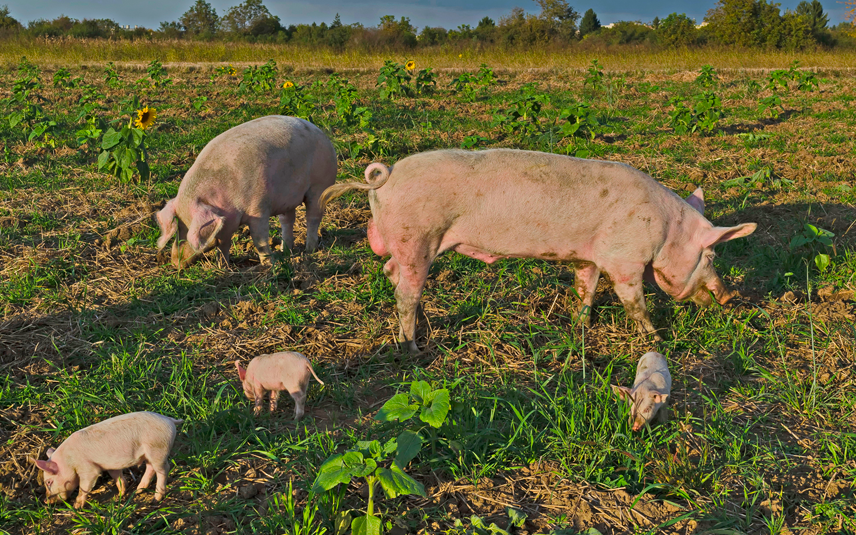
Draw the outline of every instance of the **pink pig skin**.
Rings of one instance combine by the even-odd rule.
[[[205,146],[180,184],[177,197],[169,201],[157,216],[162,235],[157,242],[160,251],[177,232],[179,239],[173,242],[171,257],[174,267],[184,267],[216,245],[228,263],[232,234],[243,224],[247,224],[263,263],[271,253],[269,242],[269,217],[278,214],[282,229],[283,250],[294,247],[293,229],[296,207],[302,203],[306,206],[307,233],[306,248],[310,253],[318,246],[318,230],[323,214],[319,201],[321,192],[336,181],[337,159],[332,143],[320,129],[305,120],[287,116],[266,116],[241,124],[217,136]]]
[[[383,270],[394,286],[400,322],[400,341],[415,353],[416,312],[432,261],[445,251],[454,251],[491,263],[501,258],[532,258],[573,262],[576,267],[576,287],[587,324],[600,272],[608,273],[629,317],[635,320],[640,331],[657,336],[645,306],[643,280],[651,281],[678,300],[690,299],[700,305],[710,304],[709,290],[720,304],[728,301],[735,293],[726,289],[713,269],[714,245],[753,233],[756,223],[746,223],[733,227],[715,227],[703,216],[704,204],[701,188],[684,200],[644,173],[622,163],[579,159],[555,154],[506,149],[478,151],[442,150],[411,155],[390,168],[375,162],[366,169],[366,183],[342,183],[328,188],[321,199],[322,206],[350,189],[367,189],[373,217],[368,227],[369,244],[378,255],[391,255]]]
[[[633,431],[638,431],[644,426],[649,424],[656,417],[661,423],[666,421],[668,416],[667,406],[671,388],[671,377],[665,357],[661,354],[656,352],[648,352],[640,359],[637,365],[637,371],[633,387],[629,388],[611,385],[612,391],[623,401],[629,402],[631,406],[630,423]]]
[[[305,356],[296,352],[281,352],[276,354],[261,355],[252,359],[246,369],[242,368],[239,361],[235,361],[244,392],[248,399],[254,402],[254,413],[257,417],[262,409],[263,399],[266,391],[270,391],[270,411],[275,412],[280,391],[287,390],[295,402],[295,420],[299,420],[304,414],[304,407],[308,383],[311,376],[322,385],[324,384],[317,376]]]
[[[176,426],[184,422],[151,412],[136,412],[110,418],[73,433],[56,449],[47,450],[48,460],[33,461],[43,471],[48,503],[54,503],[58,497],[66,501],[70,492],[79,487],[79,492],[74,504],[75,509],[84,505],[100,474],[106,470],[116,482],[121,497],[125,494],[126,483],[122,473],[123,469],[145,463],[147,468],[136,490],[147,488],[153,476],[157,474],[155,501],[161,500],[165,494],[170,452],[176,433]]]

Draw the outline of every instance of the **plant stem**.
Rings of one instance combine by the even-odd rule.
[[[368,493],[367,516],[373,516],[373,502],[375,482],[376,480],[375,476],[367,476],[366,478],[368,485]]]

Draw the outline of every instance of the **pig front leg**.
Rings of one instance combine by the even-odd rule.
[[[268,217],[251,217],[248,223],[250,233],[258,253],[261,263],[267,263],[271,254],[270,241],[270,223]]]
[[[121,470],[108,470],[109,475],[113,478],[117,486],[119,493],[120,497],[124,496],[126,489],[126,483]]]
[[[319,235],[318,231],[323,215],[319,201],[319,197],[305,200],[307,229],[306,242],[306,251],[310,253],[317,249],[319,242]]]
[[[272,390],[271,392],[270,390],[270,411],[271,413],[275,412],[276,408],[277,408],[278,400],[280,392],[276,390]]]
[[[306,390],[298,390],[300,391],[290,392],[290,394],[293,399],[295,403],[295,421],[300,420],[305,413],[305,402],[307,395]]]
[[[609,272],[614,281],[614,289],[622,303],[628,316],[636,322],[638,330],[641,334],[652,334],[656,341],[663,340],[656,332],[646,308],[642,275],[645,267],[641,265],[638,270],[630,270],[614,272]]]
[[[286,250],[293,250],[295,241],[294,238],[294,225],[296,217],[295,209],[291,209],[280,215],[278,217],[281,227],[282,244],[281,248],[282,252],[286,252]]]
[[[580,318],[586,327],[590,328],[593,302],[600,274],[600,269],[596,264],[589,262],[577,264],[575,267],[575,289],[581,300],[579,311]]]
[[[82,470],[79,474],[79,492],[74,504],[74,509],[81,509],[85,504],[89,495],[94,487],[101,472],[97,467],[92,467],[94,468]]]
[[[264,400],[265,390],[260,386],[256,386],[254,389],[254,415],[259,416],[262,410],[263,400]]]

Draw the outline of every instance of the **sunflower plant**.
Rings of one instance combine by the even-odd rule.
[[[380,96],[383,99],[393,100],[398,97],[406,96],[410,96],[413,91],[411,84],[412,73],[415,68],[415,63],[412,59],[403,65],[386,59],[383,67],[381,67],[377,82],[377,86],[381,87]]]
[[[296,85],[290,81],[286,81],[282,86],[280,101],[281,112],[284,114],[302,118],[311,121],[311,118],[315,112],[315,104],[304,88]]]
[[[117,131],[111,126],[104,135],[101,146],[102,150],[98,158],[98,170],[105,169],[125,182],[129,182],[133,176],[135,167],[142,179],[148,179],[150,171],[147,161],[146,131],[154,124],[156,117],[156,109],[147,106],[136,111],[137,116],[129,121],[121,130]]]

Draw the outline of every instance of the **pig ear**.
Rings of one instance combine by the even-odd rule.
[[[713,227],[709,232],[704,244],[704,248],[711,247],[735,239],[745,237],[751,235],[757,228],[757,223],[745,223],[732,227]]]
[[[50,474],[54,475],[58,473],[59,468],[56,462],[42,460],[38,460],[34,462],[38,468]]]
[[[49,448],[46,452],[47,457],[50,459],[53,455],[56,450],[55,448]]]
[[[159,251],[163,249],[169,241],[175,234],[177,230],[176,214],[175,209],[175,199],[170,199],[162,210],[157,213],[156,217],[161,231],[161,235],[157,243]]]
[[[209,206],[199,202],[199,211],[194,213],[192,222],[188,230],[187,241],[196,253],[202,253],[213,247],[216,242],[217,236],[225,223],[225,218],[214,213]]]
[[[627,401],[632,400],[631,388],[620,386],[615,385],[611,385],[612,390],[615,395],[619,397],[623,401]]]
[[[697,188],[694,192],[685,199],[685,201],[698,211],[702,216],[704,213],[704,196],[702,188]]]
[[[237,369],[239,374],[239,378],[242,382],[245,380],[246,374],[246,369],[242,368],[239,361],[235,361],[235,365]]]

